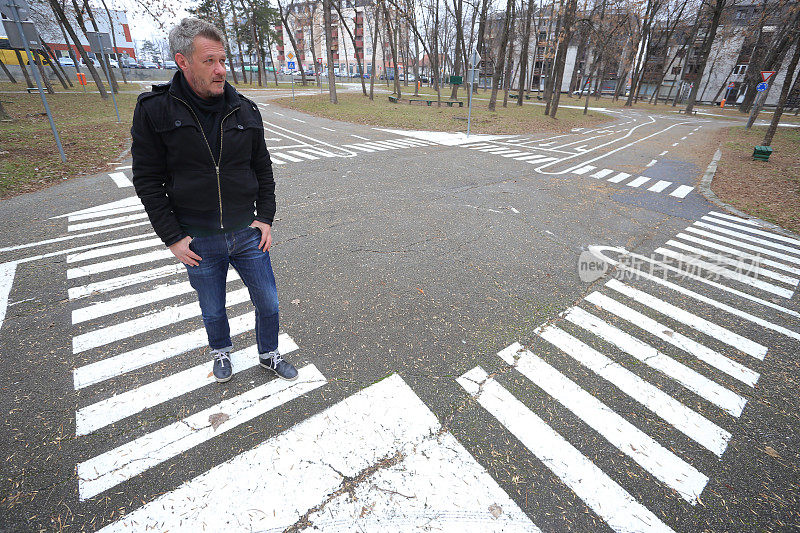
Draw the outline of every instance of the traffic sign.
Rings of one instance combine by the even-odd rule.
[[[481,59],[480,55],[477,51],[473,51],[473,52],[470,58],[470,65],[472,69],[476,68],[479,63]]]
[[[294,61],[291,61],[287,62],[287,68],[292,69],[296,68],[295,67],[295,63]]]
[[[762,92],[767,90],[768,86],[769,85],[765,82],[761,82],[756,86],[756,90],[759,92]]]
[[[728,86],[729,89],[735,88],[735,82],[730,82]]]
[[[292,60],[293,60],[295,56],[293,52],[288,52],[286,55],[287,59],[291,61]]]
[[[768,82],[776,73],[776,71],[761,71],[761,75],[763,82]]]
[[[13,9],[11,4],[14,3],[16,6],[20,21],[24,21],[29,20],[29,8],[27,2],[24,0],[13,0],[13,2],[8,0],[0,0],[0,13],[12,21],[16,20],[15,10]]]
[[[43,49],[38,33],[32,21],[24,21],[20,22],[23,28],[24,38],[20,35],[19,29],[16,23],[10,20],[3,19],[2,23],[9,41],[9,44],[12,49],[24,49],[26,41],[29,48],[39,50]]]

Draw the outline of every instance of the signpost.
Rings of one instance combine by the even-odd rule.
[[[35,63],[32,55],[28,37],[29,35],[24,28],[23,21],[27,22],[33,28],[33,23],[27,20],[29,13],[28,5],[25,0],[0,0],[0,13],[7,16],[13,22],[16,27],[18,36],[26,38],[21,38],[23,46],[27,54],[38,90],[48,117],[60,155],[62,162],[66,162],[66,157],[61,143],[60,138],[55,126],[54,120],[41,84],[38,69],[34,67]],[[35,42],[38,43],[38,34],[35,38]],[[7,32],[9,37],[11,37],[10,32]],[[25,68],[24,64],[19,67]]]
[[[769,82],[772,77],[776,74],[776,71],[761,71],[761,75],[763,83],[764,82]]]
[[[467,81],[469,85],[468,98],[469,98],[468,107],[468,119],[467,138],[470,134],[471,119],[472,97],[475,81],[479,78],[477,66],[480,62],[481,58],[477,51],[473,51],[470,57],[470,68],[468,71]]]
[[[762,92],[767,90],[768,88],[768,83],[764,81],[765,82],[761,82],[756,86],[756,90],[759,92]]]
[[[95,54],[95,55],[100,54],[102,58],[101,64],[106,76],[108,82],[114,105],[118,123],[121,122],[115,96],[115,92],[109,76],[105,54],[106,50],[112,50],[110,35],[109,33],[95,32],[86,32],[86,37],[89,42],[91,52]]]

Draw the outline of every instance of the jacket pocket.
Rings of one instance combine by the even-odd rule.
[[[179,211],[208,212],[217,212],[219,208],[219,190],[216,173],[212,170],[186,170],[173,173],[171,189],[168,193],[173,204]]]

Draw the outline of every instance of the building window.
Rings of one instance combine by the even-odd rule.
[[[733,72],[736,76],[737,75],[745,74],[748,65],[746,64],[740,64],[735,67]]]
[[[672,69],[672,73],[673,75],[677,75],[681,73],[681,67],[677,66],[679,67],[673,67]]]

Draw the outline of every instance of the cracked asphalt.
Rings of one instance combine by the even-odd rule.
[[[628,111],[612,112],[607,125],[558,137],[536,134],[488,140],[489,148],[444,144],[422,134],[402,134],[317,118],[278,107],[273,101],[257,95],[273,157],[278,207],[271,256],[280,298],[281,330],[298,346],[285,357],[299,367],[313,366],[325,379],[310,380],[307,391],[237,424],[223,417],[196,426],[190,418],[274,381],[257,366],[241,369],[227,385],[207,382],[78,436],[76,413],[117,395],[147,387],[208,360],[207,349],[187,336],[203,327],[197,313],[178,318],[178,307],[193,303],[194,293],[171,294],[151,303],[73,324],[74,310],[153,289],[168,290],[157,280],[73,299],[68,289],[172,264],[167,258],[70,279],[72,249],[146,235],[152,229],[140,219],[70,232],[68,218],[51,218],[128,198],[133,189],[117,187],[107,173],[66,181],[48,189],[4,201],[0,266],[14,264],[6,315],[0,330],[0,348],[5,364],[2,382],[4,475],[0,481],[0,531],[97,531],[163,497],[178,493],[186,483],[292,434],[299,426],[396,375],[436,418],[430,433],[409,449],[399,440],[369,463],[328,463],[340,481],[275,529],[295,532],[318,530],[432,530],[449,525],[446,512],[412,519],[377,512],[389,500],[401,514],[405,504],[436,506],[411,477],[394,486],[381,477],[413,471],[406,461],[426,446],[447,446],[452,457],[470,456],[530,522],[543,531],[622,531],[612,511],[597,505],[553,465],[548,458],[462,385],[459,378],[479,366],[488,374],[485,383],[501,386],[669,529],[676,531],[790,531],[800,529],[798,474],[798,341],[667,287],[637,278],[626,283],[768,348],[762,361],[736,347],[631,299],[623,302],[641,313],[758,372],[758,384],[749,387],[611,313],[585,304],[594,291],[614,296],[606,284],[616,271],[588,284],[578,277],[578,256],[590,246],[618,247],[647,256],[717,208],[698,193],[697,185],[705,167],[690,152],[707,149],[705,135],[721,125],[713,120]],[[602,432],[518,371],[519,354],[510,365],[497,354],[516,341],[708,479],[696,500],[689,501],[638,462],[636,453],[612,446]],[[719,456],[541,335],[553,326],[608,357],[607,367],[624,368],[731,435]],[[651,366],[655,358],[639,357],[569,321],[563,313],[578,305],[747,400],[741,416],[734,417]],[[215,434],[188,447],[165,440],[177,452],[85,499],[77,466],[175,425]],[[187,346],[171,355],[76,388],[75,370],[176,338]],[[797,318],[683,275],[669,279],[684,288],[791,330],[799,330]],[[136,319],[152,320],[156,327],[76,352],[73,338]],[[474,511],[473,531],[530,530],[521,522],[496,522],[513,509],[492,499]],[[408,138],[427,142],[389,149],[358,149],[352,145]],[[788,299],[753,290],[749,292],[793,312],[800,310],[796,291]],[[310,147],[338,155],[293,161],[280,156]],[[607,181],[618,172],[651,178],[641,188]],[[555,161],[527,162],[493,148],[556,157]],[[233,419],[250,406],[285,393],[267,388],[255,403],[221,413]],[[234,336],[235,350],[255,343],[251,328]],[[347,514],[351,504],[357,517],[335,528],[328,513]],[[149,250],[124,251],[92,262],[137,256]],[[249,301],[230,305],[231,318],[249,311]],[[660,179],[671,183],[662,193],[646,190]],[[682,198],[669,194],[682,184],[695,188]],[[290,505],[295,492],[269,495]],[[118,471],[131,467],[124,458],[115,458]],[[368,416],[351,420],[353,425],[376,421]],[[631,522],[627,532],[650,528]],[[574,172],[584,163],[594,168],[582,174]],[[590,175],[609,168],[603,180]],[[229,280],[229,292],[244,285]],[[170,281],[186,281],[180,272]]]

